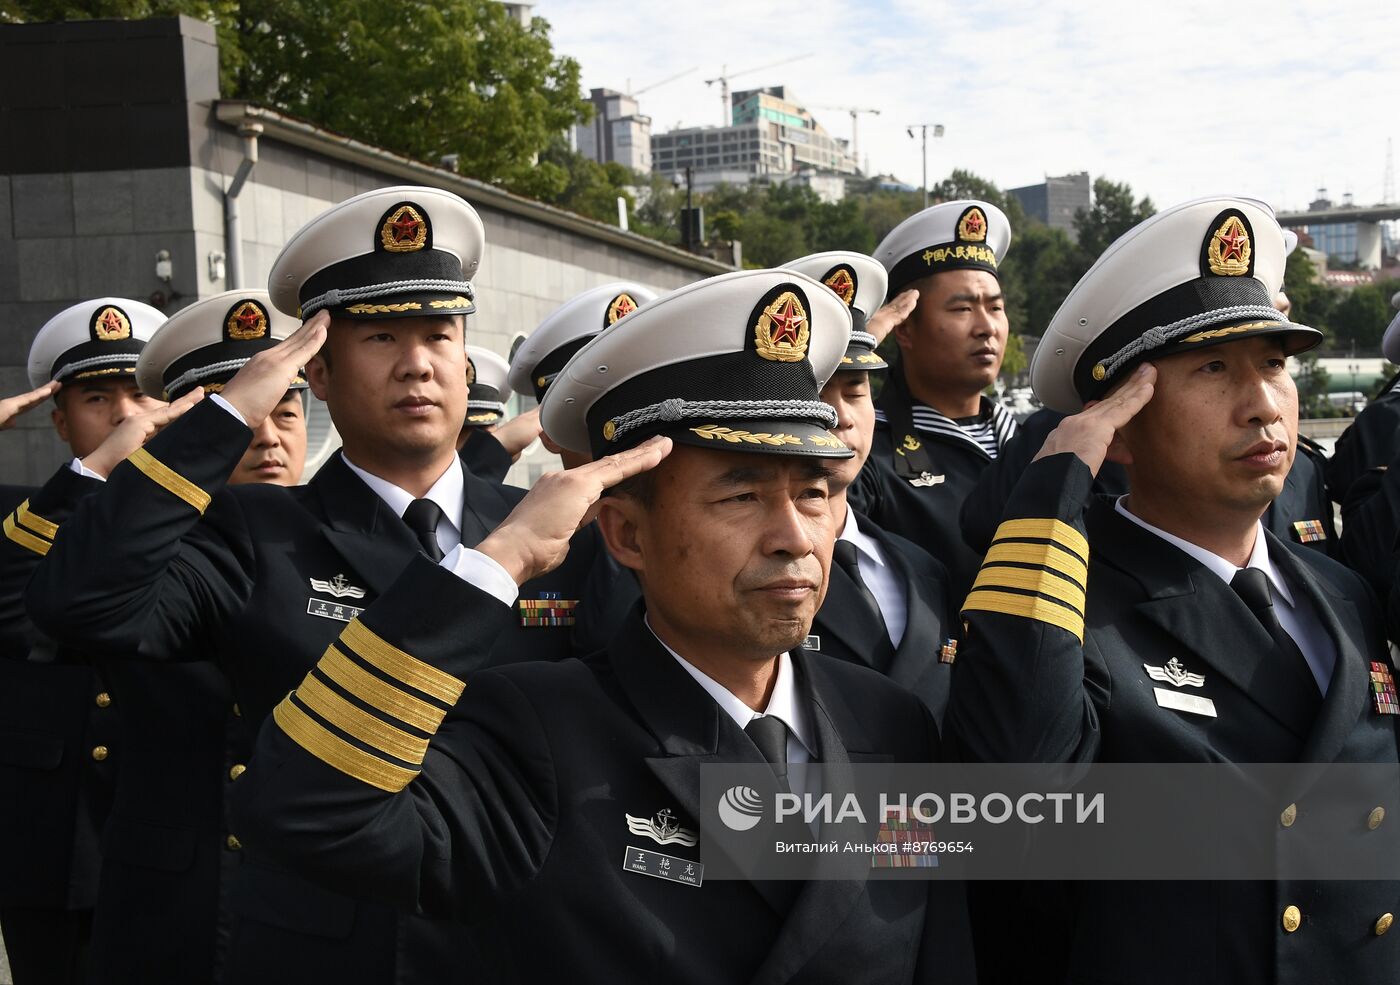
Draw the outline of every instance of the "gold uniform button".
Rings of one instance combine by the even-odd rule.
[[[1280,816],[1280,821],[1283,827],[1290,827],[1295,823],[1297,816],[1297,808],[1296,803],[1287,806],[1282,812]]]
[[[241,843],[236,836],[229,834],[226,839],[226,844],[229,850],[237,851],[241,849]]]
[[[108,758],[109,750],[107,746],[103,745],[98,745],[92,749],[91,755],[93,759],[100,762]]]
[[[1369,815],[1367,821],[1368,830],[1373,830],[1377,829],[1385,818],[1385,810],[1381,807],[1376,807]]]
[[[95,700],[96,705],[101,708],[105,708],[111,705],[112,700],[110,694],[106,692],[101,692],[96,695]]]
[[[230,780],[237,780],[246,770],[246,766],[242,764],[234,764],[229,771],[229,776]]]
[[[1394,919],[1392,914],[1388,912],[1378,918],[1374,926],[1374,932],[1377,936],[1384,935],[1390,928]]]
[[[1290,905],[1284,910],[1282,918],[1282,926],[1287,933],[1292,933],[1299,929],[1301,922],[1301,913],[1298,907],[1294,905]]]

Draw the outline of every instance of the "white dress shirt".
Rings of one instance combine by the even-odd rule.
[[[837,539],[851,542],[859,553],[859,567],[862,580],[879,605],[892,645],[897,649],[900,644],[907,625],[907,612],[908,602],[905,587],[897,573],[887,562],[881,545],[861,530],[848,501],[844,525]]]
[[[807,710],[799,699],[790,653],[780,653],[772,692],[765,708],[761,713],[752,709],[730,691],[690,663],[657,636],[657,640],[680,665],[716,702],[742,731],[753,719],[768,716],[778,717],[788,729],[787,756],[789,765],[811,762],[815,741]],[[656,635],[648,620],[647,627]],[[794,792],[801,792],[794,786]]]
[[[446,470],[422,498],[432,501],[439,507],[443,514],[435,530],[437,543],[445,556],[461,543],[459,524],[465,504],[465,492],[461,466],[455,457]],[[341,456],[347,466],[368,485],[400,519],[412,503],[418,498],[402,488],[355,465],[342,451]]]
[[[1275,598],[1274,610],[1281,627],[1298,646],[1323,694],[1327,693],[1337,658],[1335,646],[1308,598],[1302,592],[1294,593],[1269,556],[1262,523],[1257,523],[1255,540],[1250,557],[1245,567],[1258,569],[1266,575],[1272,587]],[[1150,524],[1130,512],[1124,505],[1126,495],[1116,501],[1114,510],[1140,527],[1181,549],[1229,585],[1236,573],[1243,569],[1216,554]]]

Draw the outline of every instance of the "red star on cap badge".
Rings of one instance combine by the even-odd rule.
[[[975,235],[981,231],[982,227],[982,220],[980,214],[973,212],[967,218],[967,228],[970,233]]]
[[[798,309],[794,299],[787,297],[779,309],[770,316],[774,328],[771,334],[771,339],[774,344],[798,345],[799,329],[806,320],[805,314]]]
[[[395,242],[400,243],[411,242],[415,239],[422,221],[405,212],[390,224]]]
[[[249,306],[235,316],[241,328],[246,332],[251,334],[257,331],[260,327],[261,315],[256,308]]]
[[[1218,236],[1221,243],[1221,260],[1241,259],[1244,244],[1247,240],[1247,236],[1243,230],[1238,228],[1232,228]]]
[[[99,324],[102,330],[107,334],[112,335],[116,335],[120,333],[125,329],[120,315],[114,310],[110,308],[103,312],[99,319]]]

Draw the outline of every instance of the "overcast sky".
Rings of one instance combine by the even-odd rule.
[[[1144,2],[865,0],[689,0],[661,3],[608,0],[540,0],[534,12],[550,21],[555,48],[581,62],[583,86],[638,90],[693,66],[699,70],[637,96],[656,134],[680,126],[721,124],[720,87],[703,84],[728,65],[735,90],[783,83],[836,135],[850,137],[850,114],[816,105],[877,107],[882,115],[860,117],[860,150],[874,169],[920,184],[920,149],[904,132],[908,123],[943,123],[947,134],[929,145],[930,181],[962,166],[1008,188],[1080,170],[1127,182],[1162,206],[1207,193],[1230,192],[1260,197],[1282,210],[1305,207],[1321,185],[1337,200],[1350,190],[1359,204],[1381,200],[1388,137],[1400,138],[1400,3],[1395,0],[1319,0],[1308,4],[1238,0]],[[770,70],[742,72],[801,54],[808,56]]]

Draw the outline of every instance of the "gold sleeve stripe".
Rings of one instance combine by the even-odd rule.
[[[340,639],[353,651],[378,669],[422,692],[450,704],[455,704],[465,688],[464,682],[424,662],[393,646],[370,630],[358,619],[353,619],[343,632]]]
[[[447,712],[420,698],[409,694],[381,680],[357,665],[334,647],[329,647],[317,665],[317,670],[355,697],[380,711],[428,733],[435,733]]]
[[[389,793],[398,793],[419,774],[417,770],[411,770],[388,763],[352,745],[326,729],[293,702],[289,695],[273,709],[273,717],[279,727],[294,741],[309,753],[339,771],[355,779]]]
[[[313,675],[308,675],[303,681],[296,693],[301,702],[323,719],[356,739],[402,761],[420,766],[427,750],[429,740],[411,735],[377,718],[346,700]]]
[[[38,534],[51,540],[55,537],[59,529],[58,525],[47,520],[32,512],[29,508],[29,500],[27,499],[16,509],[16,518],[20,524]]]
[[[973,589],[1014,589],[1033,592],[1059,600],[1073,607],[1082,615],[1085,602],[1085,591],[1077,585],[1045,570],[1034,570],[1001,566],[988,567],[983,566],[974,584]]]
[[[1083,639],[1083,618],[1076,612],[1043,598],[984,589],[975,589],[963,605],[963,614],[972,611],[983,611],[1027,618],[1050,624],[1074,634],[1082,645]]]
[[[1087,567],[1079,558],[1064,551],[1052,549],[1047,545],[1010,542],[994,543],[983,560],[983,566],[1000,562],[1027,564],[1049,568],[1072,579],[1081,586],[1087,586]]]
[[[1005,520],[999,527],[993,539],[994,543],[1002,540],[1033,539],[1049,540],[1074,554],[1087,564],[1089,553],[1089,546],[1085,537],[1076,528],[1059,520],[1051,518]]]
[[[132,453],[127,460],[153,481],[203,514],[212,500],[209,494],[156,459],[143,448]]]
[[[15,522],[13,514],[7,514],[3,522],[3,529],[6,537],[15,543],[41,556],[45,556],[48,552],[52,545],[47,541],[18,526]]]

